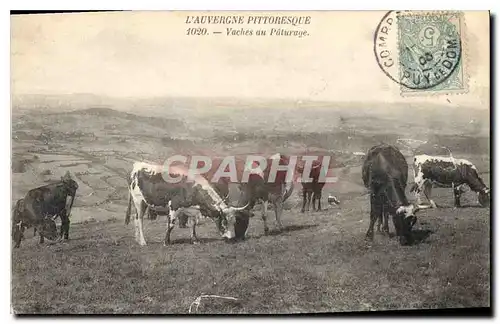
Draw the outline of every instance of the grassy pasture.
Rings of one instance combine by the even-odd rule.
[[[448,207],[423,211],[415,228],[423,240],[413,246],[401,247],[394,238],[376,235],[372,244],[366,244],[364,237],[368,224],[368,201],[365,196],[343,201],[341,207],[330,207],[323,212],[302,214],[297,210],[287,211],[284,217],[285,232],[265,236],[259,215],[252,219],[248,239],[242,243],[228,244],[218,239],[213,223],[202,224],[198,232],[203,244],[189,245],[189,230],[176,228],[172,234],[173,244],[164,248],[162,244],[165,226],[164,217],[146,223],[146,235],[149,245],[141,248],[134,240],[133,225],[125,226],[122,218],[72,226],[71,239],[68,243],[39,246],[36,238],[28,239],[12,256],[13,269],[12,292],[15,312],[24,313],[187,313],[191,302],[202,293],[239,298],[238,302],[203,299],[197,313],[277,313],[332,312],[421,308],[477,307],[489,305],[489,209],[471,207],[458,209]],[[440,194],[436,201],[451,205],[451,194],[445,190],[437,190]],[[269,219],[273,225],[274,220],[270,211]]]
[[[225,121],[218,116],[178,113],[178,119],[157,120],[106,109],[79,112],[24,114],[13,116],[13,137],[12,204],[30,189],[57,179],[69,170],[80,185],[72,214],[70,242],[40,245],[29,230],[20,249],[12,250],[12,305],[15,313],[124,313],[187,313],[191,302],[204,293],[238,298],[237,302],[215,299],[203,299],[196,313],[273,313],[330,312],[490,306],[490,208],[478,208],[475,196],[468,191],[463,200],[464,208],[454,209],[451,189],[434,189],[433,196],[440,208],[422,211],[415,228],[418,244],[401,247],[396,239],[378,234],[370,245],[364,239],[369,221],[369,200],[361,181],[360,170],[361,159],[351,153],[365,150],[380,141],[392,143],[399,137],[424,137],[422,130],[430,130],[425,121],[407,120],[403,123],[394,123],[392,119],[405,117],[362,117],[344,116],[342,123],[329,121],[339,119],[338,112],[314,111],[319,116],[328,116],[312,124],[308,113],[298,111],[277,113],[265,110],[253,117],[239,111]],[[124,226],[127,193],[125,177],[134,160],[163,161],[171,152],[207,148],[216,156],[250,152],[273,153],[280,151],[290,154],[307,150],[319,150],[334,156],[340,182],[325,187],[323,198],[324,211],[300,214],[299,187],[291,197],[283,216],[284,232],[264,236],[260,212],[251,221],[247,241],[227,245],[216,234],[214,224],[206,220],[197,231],[203,244],[189,245],[189,230],[176,228],[172,234],[173,244],[164,248],[165,217],[145,222],[147,246],[142,248],[135,242],[133,224]],[[425,137],[431,141],[425,153],[434,154],[432,143],[443,143],[452,148],[455,156],[468,159],[475,164],[489,186],[489,138],[483,134],[451,135],[470,127],[466,117],[464,124],[447,122],[433,125],[437,135]],[[341,199],[341,206],[327,206],[326,199],[330,192]],[[274,214],[269,210],[268,220],[274,229]],[[411,152],[404,151],[411,165]]]

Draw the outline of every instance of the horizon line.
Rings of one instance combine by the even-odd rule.
[[[301,98],[264,97],[243,97],[221,96],[199,96],[177,95],[166,95],[122,96],[85,92],[76,92],[74,93],[11,93],[11,104],[13,104],[14,100],[24,96],[36,96],[59,97],[81,96],[83,95],[104,98],[108,98],[114,100],[142,100],[169,99],[173,100],[177,99],[200,100],[222,100],[257,101],[278,101],[293,102],[297,104],[306,103],[331,104],[369,104],[378,105],[382,104],[394,106],[408,106],[414,108],[425,108],[438,106],[450,108],[471,108],[475,110],[491,110],[491,107],[478,107],[467,104],[458,104],[448,105],[440,103],[431,103],[423,101],[409,103],[394,101],[389,102],[381,101],[341,100],[334,101],[325,99]],[[335,108],[333,107],[314,107],[317,108]],[[293,109],[298,107],[289,107]]]

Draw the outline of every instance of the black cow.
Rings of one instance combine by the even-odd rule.
[[[402,245],[411,244],[413,240],[411,233],[411,229],[416,221],[416,212],[421,208],[409,203],[405,194],[405,189],[407,184],[408,170],[408,165],[405,158],[401,152],[393,146],[386,144],[381,144],[373,147],[367,153],[362,169],[362,177],[365,187],[370,190],[370,200],[371,206],[369,227],[366,236],[368,240],[373,240],[373,231],[375,222],[383,219],[385,214],[392,215],[393,223],[398,237]],[[388,221],[384,221],[384,231],[388,232]],[[385,220],[389,217],[385,215]]]
[[[311,198],[312,196],[312,201],[313,211],[315,208],[315,203],[317,199],[318,205],[317,211],[321,211],[321,202],[322,190],[326,182],[320,182],[319,180],[322,163],[316,160],[313,162],[309,177],[313,181],[309,182],[302,182],[303,205],[301,211],[303,213],[310,210]],[[303,173],[304,169],[304,166],[299,166],[298,169],[299,173]]]
[[[239,184],[240,194],[237,206],[248,205],[247,209],[239,212],[240,220],[241,224],[235,229],[238,232],[237,239],[243,239],[247,230],[249,217],[253,216],[251,209],[259,202],[263,203],[262,214],[262,219],[264,223],[264,234],[267,235],[269,231],[267,223],[267,211],[268,203],[273,204],[278,230],[281,231],[283,227],[281,220],[284,202],[289,198],[293,191],[293,182],[286,182],[286,171],[277,171],[274,181],[269,180],[270,171],[273,161],[279,159],[279,165],[288,165],[288,158],[282,154],[277,154],[267,159],[267,165],[264,170],[260,169],[260,173],[258,172],[250,173],[248,182]]]
[[[438,187],[449,188],[453,188],[455,201],[454,203],[455,207],[460,207],[460,199],[466,185],[472,190],[477,193],[479,202],[482,207],[488,207],[490,200],[489,194],[490,190],[484,183],[479,175],[475,166],[467,160],[463,159],[456,159],[449,157],[422,155],[417,155],[414,159],[414,173],[415,183],[412,187],[411,191],[416,193],[418,203],[420,204],[420,194],[422,190],[429,201],[431,207],[436,208],[435,202],[430,197],[433,184]]]
[[[187,177],[187,170],[173,167],[166,173],[164,167],[141,162],[135,162],[129,180],[129,204],[126,212],[125,225],[130,223],[131,205],[133,200],[136,209],[135,228],[135,239],[141,245],[146,245],[143,229],[143,217],[148,206],[152,209],[168,212],[167,221],[167,226],[164,245],[170,244],[170,234],[181,212],[187,208],[197,206],[202,214],[206,215],[214,221],[221,236],[227,239],[233,239],[235,235],[235,226],[238,226],[238,219],[235,213],[246,208],[245,206],[239,208],[228,206],[223,199],[206,179],[199,175],[191,182]],[[196,234],[196,219],[193,223],[191,237],[192,243],[199,243]],[[168,182],[163,178],[167,174],[173,178],[182,177],[179,183]]]
[[[13,224],[12,233],[16,248],[20,246],[26,228],[34,227],[40,236],[40,243],[44,243],[44,237],[54,241],[58,238],[55,220],[59,216],[61,219],[60,238],[69,239],[69,230],[70,220],[69,218],[79,184],[72,180],[68,171],[60,181],[30,190],[23,199],[18,200],[13,212]]]

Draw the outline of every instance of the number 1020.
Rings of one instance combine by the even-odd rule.
[[[207,35],[207,33],[208,33],[206,28],[188,28],[186,34],[189,35]]]

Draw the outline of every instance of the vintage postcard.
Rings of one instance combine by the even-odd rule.
[[[11,171],[12,313],[17,314],[298,314],[456,309],[490,314],[490,259],[490,16],[488,11],[146,11],[11,15]]]

